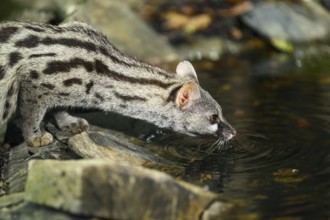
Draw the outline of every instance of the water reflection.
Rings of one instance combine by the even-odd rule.
[[[185,158],[187,170],[185,179],[221,193],[223,197],[238,204],[238,208],[232,218],[241,217],[269,218],[280,217],[305,217],[312,216],[316,218],[329,216],[330,182],[330,155],[329,151],[330,143],[330,78],[326,74],[330,65],[307,68],[302,69],[295,66],[294,61],[281,65],[275,61],[268,61],[251,65],[250,62],[230,58],[215,66],[199,70],[207,73],[199,76],[202,86],[213,94],[223,107],[228,120],[238,131],[238,135],[233,142],[229,143],[226,150],[208,155],[200,148],[201,144],[197,140],[191,141],[163,137],[158,140],[160,145],[165,146],[163,150],[176,158]]]
[[[280,217],[300,217],[316,219],[327,219],[330,214],[330,150],[330,78],[329,74],[330,66],[327,61],[318,60],[313,66],[302,63],[298,68],[295,61],[286,61],[282,58],[258,60],[229,58],[218,63],[204,62],[196,63],[201,85],[207,90],[220,102],[227,120],[237,129],[238,133],[234,140],[226,144],[222,150],[210,153],[206,152],[212,141],[178,135],[167,131],[153,132],[158,129],[130,119],[126,123],[121,117],[118,124],[112,128],[130,133],[145,141],[146,147],[171,160],[187,168],[183,178],[190,182],[203,186],[220,193],[222,197],[234,203],[237,207],[229,218],[236,219],[266,219]],[[108,122],[103,117],[98,125],[110,127]]]

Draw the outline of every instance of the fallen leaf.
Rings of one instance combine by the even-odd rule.
[[[165,22],[164,24],[165,28],[170,30],[177,29],[181,29],[189,33],[192,33],[201,30],[205,29],[211,24],[212,20],[211,16],[208,14],[201,14],[194,16],[187,16],[187,15],[172,11],[165,14],[164,17]]]
[[[212,180],[212,175],[210,174],[201,174],[200,181],[203,182],[207,181]]]
[[[230,30],[230,32],[234,39],[238,40],[242,39],[243,35],[241,31],[237,28],[236,27],[232,27]]]
[[[190,19],[185,28],[185,31],[189,33],[191,33],[195,32],[199,30],[203,30],[205,29],[211,24],[212,20],[211,16],[208,14],[201,14],[196,16],[195,16]]]
[[[252,2],[250,1],[245,1],[240,3],[239,3],[232,7],[228,9],[222,9],[218,11],[218,13],[220,16],[229,17],[239,16],[240,15],[248,12],[252,10],[253,8],[254,7]]]
[[[284,39],[280,38],[273,38],[271,39],[270,40],[271,44],[277,49],[284,52],[291,53],[294,51],[294,46],[288,41]]]
[[[189,17],[187,15],[181,14],[177,12],[169,12],[165,14],[164,19],[165,19],[165,23],[164,25],[166,29],[180,29],[187,25],[188,21],[189,21]]]
[[[325,85],[330,84],[330,77],[322,77],[319,81],[320,84]]]
[[[296,123],[298,124],[296,125],[300,128],[305,128],[309,126],[310,124],[307,120],[303,118],[299,118]]]
[[[296,183],[304,181],[307,177],[308,179],[308,175],[304,174],[300,174],[302,173],[297,169],[287,168],[282,168],[284,169],[280,169],[273,173],[274,181],[281,183]]]

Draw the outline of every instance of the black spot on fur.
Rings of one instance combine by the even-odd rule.
[[[161,116],[162,120],[167,121],[169,118],[163,115]]]
[[[143,97],[136,96],[132,96],[120,94],[116,92],[114,92],[114,94],[117,98],[121,99],[121,100],[126,102],[127,101],[147,101],[147,99]]]
[[[127,105],[123,104],[120,104],[119,107],[125,109],[127,108]]]
[[[36,32],[45,32],[45,29],[38,26],[26,25],[25,28]]]
[[[7,95],[7,97],[11,97],[14,93],[15,89],[15,87],[14,83],[13,83],[8,90]]]
[[[40,85],[48,89],[53,90],[55,87],[55,85],[48,83],[41,83]]]
[[[18,28],[16,27],[5,27],[0,29],[0,43],[4,43],[8,41],[12,35],[14,35],[18,30]]]
[[[104,75],[117,81],[125,81],[134,84],[148,85],[152,85],[160,87],[165,89],[169,87],[175,83],[168,82],[170,83],[166,83],[160,80],[154,79],[139,78],[127,76],[114,70],[110,70],[109,67],[100,60],[96,59],[95,62],[95,67],[96,73],[101,74],[99,75]]]
[[[94,44],[90,42],[71,38],[55,38],[47,37],[42,40],[41,41],[42,44],[47,45],[53,45],[57,44],[58,45],[62,45],[70,47],[75,47],[84,49],[88,51],[91,51],[96,52],[97,50],[97,46]]]
[[[100,93],[95,93],[95,97],[101,101],[104,101],[104,97],[99,94]]]
[[[177,87],[173,89],[172,90],[169,95],[167,99],[167,102],[175,102],[177,94],[177,93],[181,87],[180,85],[179,87]]]
[[[127,67],[136,66],[131,63],[129,63],[123,60],[118,57],[113,55],[109,50],[104,47],[100,47],[99,49],[102,54],[109,58],[115,63],[123,65]]]
[[[39,77],[39,75],[37,71],[33,70],[31,71],[30,72],[30,77],[33,79],[38,79]]]
[[[4,108],[5,106],[5,110],[9,110],[11,107],[11,105],[9,101],[7,100],[6,100],[5,104]]]
[[[11,67],[18,63],[23,57],[22,57],[21,53],[17,52],[13,52],[9,54],[9,64]]]
[[[109,70],[108,66],[106,66],[103,62],[99,60],[95,60],[95,69],[97,73],[102,74],[107,74],[107,73]]]
[[[113,62],[127,67],[134,67],[146,69],[150,72],[153,73],[161,75],[167,78],[173,77],[171,76],[173,75],[157,67],[141,62],[140,62],[133,57],[129,57],[130,62],[126,61],[121,58],[121,56],[123,56],[128,57],[124,55],[119,51],[112,45],[112,49],[116,51],[117,54],[120,54],[120,56],[118,56],[114,55],[112,51],[109,51],[109,49],[105,47],[99,47],[99,49],[100,53],[111,59]],[[108,44],[110,43],[106,43],[104,44]]]
[[[38,37],[34,35],[29,35],[29,36],[23,39],[16,42],[15,45],[17,47],[30,48],[37,47],[39,43],[39,37]]]
[[[63,83],[64,86],[69,87],[75,84],[80,85],[82,84],[82,80],[78,78],[69,78],[71,79],[64,80]]]
[[[95,82],[91,81],[87,84],[86,85],[86,94],[89,94],[92,87],[93,87],[94,83]]]
[[[82,59],[80,58],[74,58],[68,61],[52,61],[48,63],[46,69],[43,70],[43,73],[46,74],[54,74],[58,73],[69,72],[72,68],[76,68],[81,67],[85,68],[85,70],[89,72],[93,71],[93,63]]]
[[[0,65],[0,80],[2,80],[4,78],[5,74],[5,67]]]
[[[46,57],[52,57],[56,56],[56,53],[44,53],[42,54],[33,54],[29,56],[29,58],[33,58]]]
[[[62,92],[58,94],[61,96],[69,96],[71,94],[69,93],[64,93]]]
[[[63,28],[62,28],[58,26],[47,24],[43,24],[44,27],[48,28],[57,33],[62,33],[63,32]]]
[[[4,120],[6,120],[9,114],[9,112],[6,108],[3,113],[2,118]]]

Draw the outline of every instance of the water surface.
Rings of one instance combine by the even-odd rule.
[[[287,60],[287,57],[261,58],[252,58],[250,54],[247,58],[228,57],[217,63],[204,61],[195,64],[201,85],[212,94],[222,106],[227,120],[238,130],[238,135],[218,151],[208,154],[207,150],[212,145],[211,141],[187,137],[159,129],[135,120],[123,120],[120,116],[116,123],[111,115],[111,121],[105,120],[103,115],[102,122],[108,127],[118,129],[137,136],[145,142],[145,146],[165,157],[180,164],[186,168],[185,174],[180,177],[188,181],[219,193],[222,198],[235,204],[235,208],[228,219],[294,219],[298,218],[329,219],[330,215],[330,137],[330,63],[325,59],[318,59],[302,61],[298,60]]]
[[[254,60],[227,58],[207,70],[201,81],[205,88],[210,91],[221,104],[228,119],[238,131],[238,136],[220,152],[215,152],[204,159],[187,164],[187,179],[207,186],[212,190],[219,192],[222,197],[237,204],[233,219],[240,217],[244,219],[287,217],[309,217],[313,219],[328,219],[330,215],[330,137],[330,64],[327,60],[295,61],[284,61],[280,59],[264,59]]]

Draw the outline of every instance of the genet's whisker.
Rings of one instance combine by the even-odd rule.
[[[217,149],[220,150],[222,145],[224,144],[222,143],[224,143],[222,138],[220,138],[214,142],[207,150],[206,152],[207,154],[211,154],[213,151]]]

